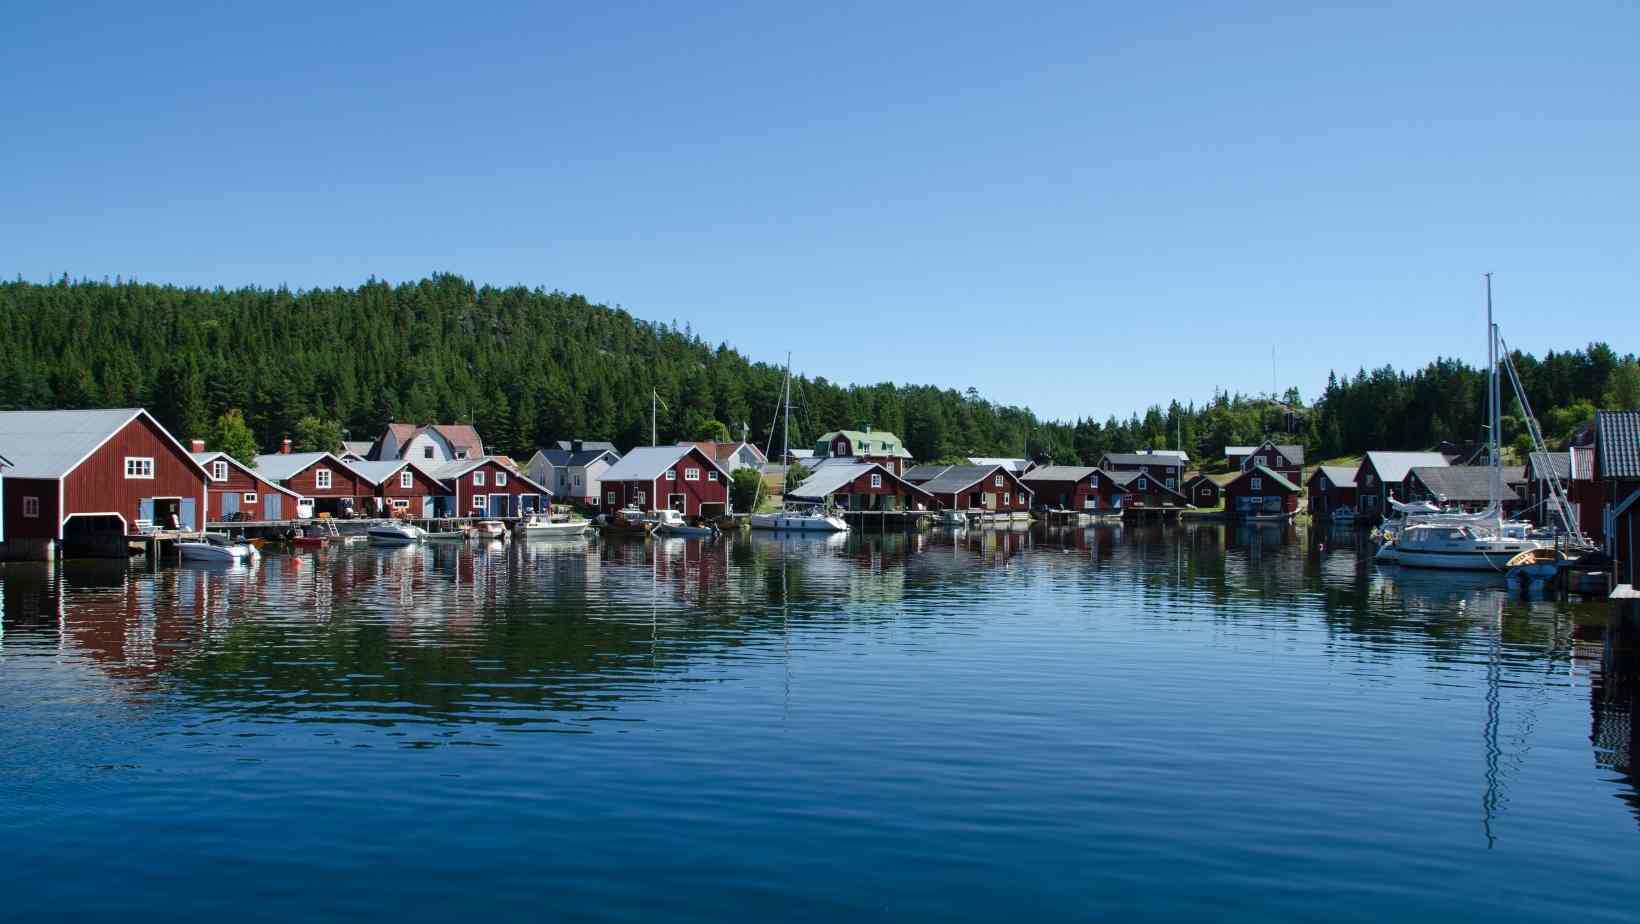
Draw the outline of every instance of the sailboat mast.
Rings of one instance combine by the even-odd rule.
[[[658,395],[658,391],[652,388],[652,446],[658,446],[657,411]]]
[[[1487,318],[1488,360],[1488,395],[1489,417],[1488,461],[1491,469],[1488,480],[1489,504],[1502,520],[1499,484],[1501,473],[1501,424],[1500,391],[1498,385],[1498,341],[1493,308],[1491,281],[1493,275],[1489,272],[1485,274]]]
[[[783,389],[782,403],[783,411],[783,424],[782,428],[783,442],[782,462],[787,464],[790,456],[789,443],[790,391],[790,368],[791,354],[788,352]]]

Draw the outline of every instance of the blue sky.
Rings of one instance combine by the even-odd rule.
[[[330,286],[451,271],[479,281],[573,290],[655,320],[687,322],[702,336],[839,381],[914,381],[966,388],[1055,417],[1123,415],[1157,401],[1270,389],[1273,343],[1281,381],[1314,396],[1330,370],[1483,355],[1480,273],[1495,271],[1500,318],[1513,345],[1537,353],[1604,339],[1625,353],[1639,348],[1640,6],[1386,3],[1369,10],[1128,4],[941,4],[916,4],[218,4],[28,4],[9,11],[0,85],[9,137],[0,148],[0,273],[38,280],[61,274],[205,285]]]

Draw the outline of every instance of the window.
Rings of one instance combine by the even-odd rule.
[[[685,481],[700,481],[700,469],[695,467],[685,468]]]
[[[125,478],[130,479],[154,479],[154,461],[152,457],[125,457],[124,461],[125,467]]]
[[[221,482],[226,481],[228,477],[228,466],[226,461],[219,460],[212,463],[212,477],[214,481]]]
[[[870,477],[870,486],[873,488],[882,488],[882,475],[874,473]]]
[[[414,482],[413,473],[408,470],[401,471],[399,481],[399,486],[404,489],[408,489],[413,488]]]
[[[613,505],[616,501],[616,496],[614,491],[608,491],[606,494],[606,503]]]
[[[1147,480],[1143,477],[1139,477],[1136,482],[1136,485],[1139,490],[1147,490]]]
[[[40,500],[38,496],[24,496],[22,499],[22,516],[25,518],[38,518],[40,514]]]
[[[573,477],[573,483],[575,487],[580,487],[582,483],[581,475],[577,474]]]
[[[1252,477],[1249,482],[1249,486],[1251,490],[1261,490],[1262,484],[1262,477]]]
[[[317,489],[330,489],[332,486],[332,472],[326,468],[321,468],[316,470],[315,475],[315,485]]]
[[[255,505],[258,500],[258,495],[254,492],[245,492],[242,496],[242,503]]]
[[[434,447],[428,445],[423,448],[423,456],[424,460],[432,460],[434,457]]]
[[[472,486],[485,486],[486,483],[485,472],[481,470],[477,470],[472,473],[471,482]]]
[[[665,473],[665,480],[670,481],[676,481],[676,469],[668,469]]]
[[[499,487],[506,486],[508,479],[507,473],[497,471],[495,478],[495,486]]]
[[[1170,476],[1166,481],[1167,487],[1171,489],[1176,487],[1176,479]]]
[[[646,503],[647,499],[647,496],[645,491],[640,490],[635,492],[635,501],[640,506]]]
[[[1004,482],[1004,476],[999,473],[994,478],[994,486],[999,487],[1003,486]]]
[[[714,482],[719,481],[719,476],[717,471],[713,470],[713,471],[708,472],[708,480]]]
[[[397,510],[404,510],[408,509],[410,504],[408,499],[392,499],[392,507]]]
[[[463,460],[468,458],[468,452],[464,449],[456,449],[454,452],[454,458],[458,460]]]

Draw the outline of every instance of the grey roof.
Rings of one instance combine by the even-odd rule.
[[[0,440],[13,467],[7,471],[9,476],[23,478],[59,478],[71,471],[93,450],[142,411],[129,409],[0,412]]]
[[[1126,452],[1122,453],[1105,453],[1101,459],[1117,465],[1161,465],[1183,468],[1183,460],[1174,456],[1141,452]]]
[[[986,487],[991,486],[988,480],[993,473],[1004,467],[996,465],[955,465],[948,467],[938,476],[920,485],[922,489],[932,494],[952,494],[959,493],[982,481],[986,481]]]
[[[535,488],[542,493],[552,494],[553,492],[532,479],[525,473],[520,471],[504,457],[495,455],[486,455],[475,458],[452,460],[436,466],[424,466],[414,462],[410,464],[434,480],[446,482],[461,478],[469,472],[488,463],[494,463],[504,469],[510,476],[518,479]]]
[[[905,480],[913,482],[931,480],[939,476],[952,467],[951,465],[930,463],[929,464],[917,465],[905,470],[902,476]]]
[[[1003,457],[968,457],[967,461],[971,464],[978,465],[1001,465],[1006,467],[1017,475],[1028,467],[1029,461],[1023,458]]]
[[[1570,451],[1560,452],[1532,452],[1529,457],[1528,471],[1535,477],[1541,477],[1550,473],[1563,482],[1572,479],[1572,463]]]
[[[538,450],[536,454],[552,466],[585,466],[607,455],[612,463],[620,458],[619,454],[612,449],[602,448],[584,448],[579,453],[566,449],[552,449]]]
[[[1599,456],[1599,469],[1603,478],[1615,478],[1630,479],[1640,478],[1640,411],[1632,410],[1617,411],[1597,411],[1596,416],[1596,443]]]
[[[1158,489],[1183,497],[1181,492],[1173,488],[1169,488],[1164,482],[1159,480],[1153,475],[1147,476],[1144,472],[1130,471],[1111,471],[1100,469],[1102,475],[1118,486],[1126,489],[1138,479],[1148,477],[1150,485]]]
[[[1077,481],[1088,477],[1099,471],[1096,467],[1088,466],[1065,466],[1051,465],[1037,468],[1020,476],[1020,480],[1028,484],[1037,481]]]
[[[659,477],[668,469],[673,467],[693,450],[723,475],[728,475],[708,454],[689,444],[689,446],[663,446],[639,447],[632,450],[602,474],[601,478],[604,482],[642,480],[651,481]]]
[[[266,474],[248,466],[223,451],[207,451],[189,454],[203,467],[209,466],[211,462],[220,459],[248,474],[254,479],[272,489],[296,497],[300,496],[293,491],[270,480]]]
[[[13,464],[8,458],[3,455],[0,455],[0,467],[11,467]]]
[[[339,468],[350,469],[349,465],[327,452],[306,452],[304,453],[281,453],[258,455],[256,459],[256,470],[262,477],[274,481],[283,481],[292,477],[321,459],[328,458]]]
[[[410,463],[403,460],[371,460],[359,462],[347,463],[349,468],[374,485],[379,485]]]
[[[343,442],[341,447],[343,452],[352,453],[358,455],[362,458],[367,457],[374,442],[367,440],[364,441],[352,440]]]
[[[1254,446],[1227,446],[1224,451],[1227,458],[1231,456],[1245,456],[1250,455],[1260,447]]]
[[[814,450],[810,449],[800,449],[794,448],[787,451],[790,456],[795,459],[809,459],[815,456]]]
[[[619,452],[612,442],[602,441],[582,440],[582,451],[596,451],[600,450],[612,452],[619,456]],[[573,450],[574,440],[558,440],[556,444],[557,449],[568,453]]]
[[[1421,483],[1438,500],[1450,502],[1480,502],[1489,500],[1490,466],[1420,466],[1412,469],[1410,475]],[[1502,472],[1505,485],[1516,484],[1524,481],[1524,467],[1503,467]]]
[[[830,495],[862,475],[875,470],[886,472],[880,465],[872,463],[852,463],[822,466],[789,493],[790,497],[809,499],[822,499]]]
[[[1414,467],[1448,467],[1448,460],[1440,452],[1400,452],[1368,451],[1364,460],[1371,463],[1380,481],[1394,483],[1403,481]]]
[[[1319,466],[1315,471],[1325,476],[1334,487],[1343,488],[1351,488],[1355,487],[1358,468],[1347,466]]]

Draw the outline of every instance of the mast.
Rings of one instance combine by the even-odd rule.
[[[783,424],[782,428],[783,446],[782,460],[785,464],[790,455],[789,446],[790,377],[790,368],[791,354],[788,352],[783,389],[782,403],[783,411]]]
[[[1495,512],[1501,524],[1502,512],[1500,492],[1501,470],[1501,397],[1497,375],[1498,357],[1497,330],[1494,320],[1491,283],[1492,273],[1484,273],[1485,278],[1487,311],[1489,436],[1488,443],[1488,458],[1490,469],[1488,481],[1489,509]]]
[[[652,427],[652,447],[658,446],[657,414],[658,392],[652,387],[652,415],[651,419]]]

